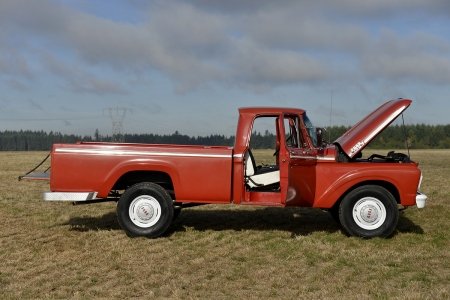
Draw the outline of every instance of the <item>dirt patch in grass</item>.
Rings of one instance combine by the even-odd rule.
[[[450,151],[435,150],[411,151],[412,159],[419,162],[424,175],[422,190],[430,198],[425,209],[410,208],[402,212],[396,231],[392,238],[365,240],[347,237],[326,211],[311,209],[291,209],[229,205],[210,205],[183,210],[164,237],[152,240],[143,238],[129,239],[117,224],[114,203],[77,206],[61,202],[43,202],[41,193],[48,190],[48,182],[18,182],[17,178],[46,156],[45,152],[1,152],[0,193],[0,299],[34,298],[49,299],[133,298],[186,299],[200,298],[233,299],[297,298],[305,299],[446,299],[450,297],[449,203],[450,199]],[[268,163],[273,152],[269,150],[258,154],[266,156]]]

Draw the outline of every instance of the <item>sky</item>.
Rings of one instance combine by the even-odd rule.
[[[112,135],[112,122],[123,122],[123,133],[186,134],[190,136],[203,136],[213,134],[235,135],[239,107],[260,106],[294,107],[305,109],[315,126],[352,125],[386,101],[398,98],[414,100],[404,115],[406,124],[449,124],[450,105],[450,0],[340,0],[278,0],[149,0],[60,0],[0,0],[0,130],[40,130],[92,136],[97,128],[102,135]]]

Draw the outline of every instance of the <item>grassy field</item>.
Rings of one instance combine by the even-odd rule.
[[[164,237],[153,240],[143,238],[129,239],[119,227],[115,212],[115,203],[74,206],[68,203],[42,201],[42,192],[48,190],[48,182],[18,182],[17,177],[38,163],[47,154],[40,152],[5,152],[0,154],[0,229],[0,299],[62,299],[123,298],[220,299],[445,299],[450,298],[450,207],[450,151],[438,150],[418,151],[411,151],[412,159],[419,162],[424,175],[422,191],[430,197],[425,209],[410,208],[402,212],[396,232],[391,238],[366,240],[347,237],[327,212],[313,209],[291,209],[226,205],[204,206],[183,210]]]

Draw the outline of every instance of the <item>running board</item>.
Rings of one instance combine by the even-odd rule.
[[[49,201],[86,201],[95,199],[98,193],[99,192],[44,192],[43,196],[44,200]]]

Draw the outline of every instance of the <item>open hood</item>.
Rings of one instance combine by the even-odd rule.
[[[334,144],[338,144],[341,149],[351,158],[357,155],[364,148],[381,132],[388,126],[411,104],[412,100],[404,99],[399,99],[397,100],[392,100],[387,102],[378,108],[355,125],[335,141]]]

